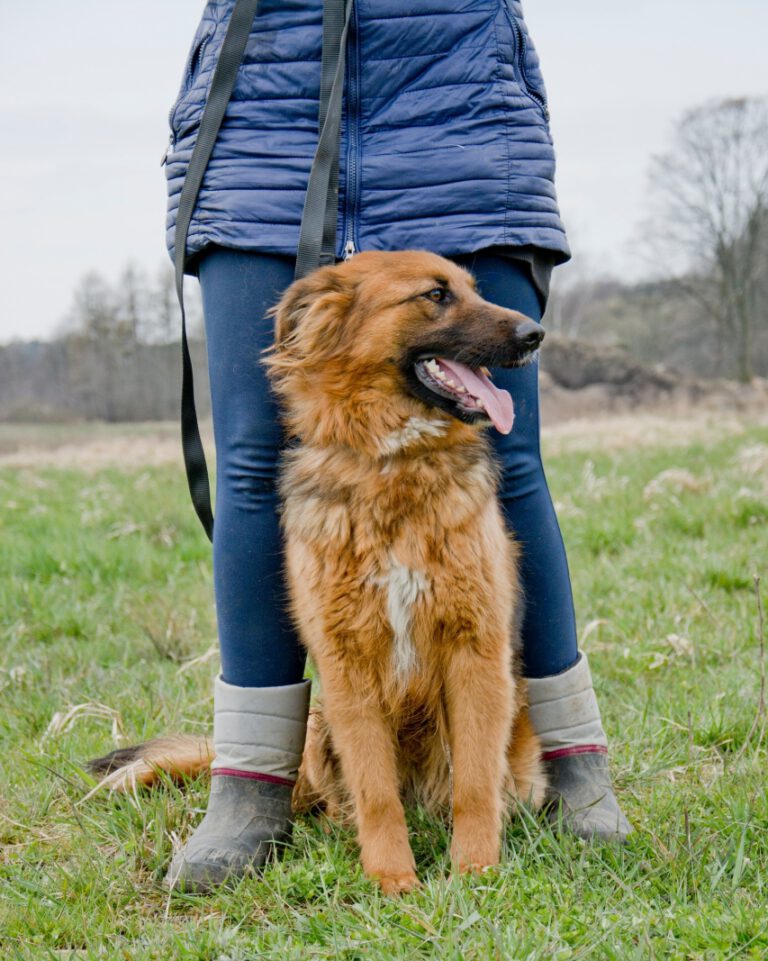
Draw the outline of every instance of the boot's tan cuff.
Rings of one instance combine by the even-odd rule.
[[[544,678],[528,679],[529,716],[533,727],[541,741],[543,753],[578,747],[607,748],[607,743],[594,690],[586,654],[581,653],[579,660],[569,669],[559,674]]]
[[[248,688],[231,685],[219,677],[215,680],[214,701],[214,745],[216,757],[211,768],[257,773],[284,780],[295,780],[304,748],[311,684],[308,679],[297,684],[274,687]]]

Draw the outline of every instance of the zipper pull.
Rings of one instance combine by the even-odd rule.
[[[162,167],[166,164],[170,153],[174,146],[174,138],[172,134],[171,134],[167,145],[161,158],[160,165]]]
[[[350,259],[356,252],[354,241],[350,238],[346,243],[344,249],[343,260],[346,261]]]

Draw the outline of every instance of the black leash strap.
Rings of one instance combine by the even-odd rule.
[[[180,196],[174,238],[175,281],[182,322],[182,361],[181,434],[186,473],[194,508],[209,539],[213,537],[213,518],[208,471],[195,407],[192,363],[187,337],[183,290],[187,236],[200,189],[234,86],[258,6],[258,0],[236,0],[213,77]],[[334,262],[338,198],[338,154],[344,82],[346,41],[354,0],[324,0],[323,41],[318,145],[311,169],[297,253],[296,278],[302,277],[321,264]]]
[[[320,135],[310,174],[303,212],[295,272],[295,279],[303,277],[319,266],[335,262],[338,202],[339,145],[345,70],[346,43],[354,0],[324,0],[323,37],[319,119]]]

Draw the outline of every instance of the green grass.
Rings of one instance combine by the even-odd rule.
[[[112,747],[113,724],[130,741],[172,730],[200,731],[208,728],[215,657],[189,663],[214,645],[209,548],[188,505],[182,474],[176,467],[82,473],[41,467],[0,471],[0,669],[2,760],[0,815],[0,943],[3,958],[276,959],[611,959],[763,959],[768,957],[768,803],[766,799],[766,745],[747,738],[759,702],[759,643],[753,573],[761,573],[768,592],[768,445],[768,429],[753,426],[744,433],[685,446],[553,455],[547,467],[568,547],[582,637],[590,656],[610,741],[615,782],[624,807],[638,830],[624,850],[555,837],[541,820],[530,816],[508,827],[503,866],[478,878],[448,878],[445,828],[414,811],[411,823],[423,889],[396,902],[380,897],[360,874],[353,835],[306,820],[297,824],[295,845],[262,876],[207,899],[168,895],[160,884],[174,843],[196,823],[205,805],[205,782],[125,796],[83,798],[91,784],[79,764]],[[100,713],[76,713],[68,726],[50,725],[55,715],[89,702],[106,706]]]

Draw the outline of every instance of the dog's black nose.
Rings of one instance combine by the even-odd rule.
[[[539,346],[545,335],[544,329],[541,325],[530,319],[527,319],[516,328],[515,336],[520,345],[527,350],[533,351]]]

